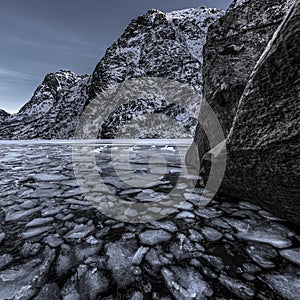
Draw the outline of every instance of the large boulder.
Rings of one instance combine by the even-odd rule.
[[[233,119],[236,113],[239,100],[249,79],[251,73],[255,65],[275,31],[283,20],[286,13],[293,1],[291,0],[270,0],[266,1],[256,0],[251,0],[241,1],[235,0],[226,12],[226,14],[210,26],[208,31],[207,42],[204,48],[203,83],[204,84],[203,93],[204,98],[216,114],[223,129],[224,135],[227,136],[231,127]],[[217,144],[209,145],[208,140],[201,126],[198,126],[195,135],[195,141],[198,147],[199,155],[200,158]],[[211,125],[210,120],[204,116],[201,116],[203,124]],[[189,160],[198,156],[194,147]],[[190,162],[194,165],[196,161]]]
[[[300,224],[300,157],[299,146],[300,136],[299,132],[300,126],[299,98],[300,94],[300,51],[299,47],[300,37],[300,3],[298,0],[277,30],[253,71],[237,107],[237,112],[227,139],[227,165],[224,179],[221,188],[221,192],[233,197],[258,203],[263,207],[295,223]],[[208,165],[212,159],[220,159],[223,155],[218,146],[218,153],[213,149],[203,157],[203,166]],[[224,146],[224,156],[226,151]]]

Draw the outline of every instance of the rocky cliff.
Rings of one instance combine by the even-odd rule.
[[[189,9],[168,13],[164,13],[157,10],[150,10],[145,15],[133,20],[123,34],[106,52],[105,56],[96,67],[92,75],[90,90],[90,99],[116,84],[132,78],[149,77],[157,77],[176,80],[183,84],[188,83],[200,94],[198,99],[185,99],[184,107],[185,111],[182,111],[182,107],[174,106],[170,95],[163,95],[164,102],[159,99],[139,99],[139,101],[129,101],[133,94],[140,94],[134,86],[128,91],[124,91],[122,96],[127,104],[106,120],[104,133],[101,138],[114,138],[119,128],[123,127],[122,137],[133,138],[141,137],[174,138],[193,137],[196,125],[196,120],[202,95],[202,54],[209,26],[224,13],[216,9],[199,8],[197,9]],[[135,124],[128,130],[123,122],[128,119],[134,119]],[[102,103],[103,109],[112,103]],[[153,113],[160,114],[158,118],[153,118]],[[170,118],[177,121],[169,123]],[[136,133],[133,128],[137,128]]]
[[[8,139],[34,139],[69,138],[74,131],[80,115],[86,102],[87,96],[87,89],[89,77],[88,75],[81,76],[69,71],[60,70],[59,72],[47,74],[40,86],[37,88],[29,102],[24,105],[17,114],[12,115],[5,120],[0,129],[0,137]]]
[[[299,150],[300,132],[300,114],[299,109],[300,81],[300,53],[299,49],[300,35],[300,3],[298,1],[264,53],[251,76],[244,93],[240,100],[234,122],[227,140],[228,158],[227,169],[222,191],[227,194],[244,199],[255,201],[278,215],[283,216],[293,222],[300,224],[300,154]]]
[[[108,48],[104,57],[98,64],[93,72],[90,92],[92,96],[104,90],[111,85],[118,83],[130,78],[145,76],[156,76],[165,78],[174,79],[192,84],[200,93],[202,88],[202,71],[201,73],[203,47],[206,41],[206,35],[209,26],[223,14],[221,10],[205,8],[199,8],[195,9],[189,9],[167,13],[156,10],[150,10],[146,14],[135,19],[131,22],[121,37],[109,48]]]
[[[204,48],[204,63],[203,70],[204,92],[204,97],[216,114],[223,129],[225,136],[229,133],[233,119],[236,113],[238,102],[249,79],[251,73],[255,65],[275,31],[283,20],[288,9],[291,5],[292,1],[282,0],[262,1],[258,0],[245,0],[241,1],[235,0],[231,5],[224,16],[217,20],[209,29],[207,38],[207,42]],[[202,129],[197,127],[196,142],[199,145],[198,150],[201,158],[210,148],[208,142]],[[202,120],[208,123],[209,120]]]
[[[252,6],[256,1],[246,1],[235,8],[231,8],[223,18],[213,25],[209,35],[204,58],[205,62],[205,80],[204,91],[206,99],[214,108],[226,133],[229,133],[226,142],[226,149],[220,150],[220,146],[213,149],[204,155],[207,145],[199,145],[203,176],[207,177],[212,159],[216,162],[227,152],[227,163],[225,175],[221,188],[221,193],[234,197],[258,203],[267,209],[296,223],[300,224],[300,204],[299,199],[300,191],[299,184],[300,180],[299,163],[299,125],[300,118],[298,101],[300,92],[299,81],[300,59],[299,42],[300,6],[298,1],[277,30],[250,74],[249,68],[256,63],[245,54],[250,48],[246,47],[239,53],[224,54],[220,52],[219,43],[214,51],[210,43],[213,39],[217,24],[221,22],[227,22],[226,18],[231,18],[232,14],[236,13],[236,18],[241,15],[239,11],[244,5]],[[231,49],[241,49],[240,39],[245,37],[243,31],[239,31],[230,41]],[[212,52],[216,61],[223,59],[223,65],[215,63],[215,70],[208,70]],[[274,31],[274,25],[264,27],[264,31]],[[280,17],[287,6],[281,2],[282,10],[278,10]],[[254,47],[251,51],[256,60],[258,56]],[[257,0],[257,8],[264,4]],[[201,140],[199,131],[196,139]],[[263,38],[270,37],[270,33]],[[271,7],[274,9],[274,0]],[[243,45],[248,41],[243,40]],[[239,18],[235,22],[240,23]],[[215,74],[214,80],[211,74]],[[244,85],[247,79],[245,90]]]
[[[97,95],[115,85],[128,79],[148,76],[172,79],[191,84],[198,93],[200,98],[195,101],[189,102],[185,108],[191,115],[185,125],[188,129],[187,136],[191,137],[194,132],[202,87],[202,52],[206,39],[208,27],[224,13],[219,9],[197,8],[168,13],[164,13],[157,10],[151,10],[131,22],[123,34],[112,46],[108,48],[104,57],[100,60],[91,76],[80,76],[68,71],[59,71],[53,74],[48,74],[41,85],[36,90],[31,100],[16,114],[7,119],[0,129],[0,138],[24,139],[39,138],[45,139],[56,138],[73,138],[75,128],[84,107]],[[164,106],[155,101],[140,101],[136,103],[131,103],[107,120],[107,132],[101,137],[112,137],[121,126],[123,121],[131,117],[141,118],[141,115],[153,112],[161,113],[167,111],[175,119],[183,113],[179,108],[173,108],[171,104],[166,102]],[[154,122],[149,130],[147,123],[141,120],[142,125],[147,127],[136,134],[140,135],[162,137],[171,137],[178,134],[177,130],[163,127],[164,122]],[[103,102],[103,106],[112,104]]]

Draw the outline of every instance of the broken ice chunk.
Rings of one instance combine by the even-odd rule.
[[[195,299],[204,299],[213,295],[213,291],[208,284],[203,278],[199,272],[192,267],[188,267],[184,268],[176,266],[172,266],[169,268],[164,267],[161,272],[164,278],[168,288],[173,295],[175,299],[185,299],[190,300]]]
[[[160,229],[161,230],[148,230],[140,234],[139,237],[142,244],[149,245],[153,245],[151,246],[170,240],[171,238],[171,234],[164,230]]]
[[[293,249],[288,249],[280,251],[280,255],[282,256],[288,260],[296,264],[300,265],[300,248],[295,248]]]
[[[284,273],[281,274],[277,272],[276,273],[261,275],[260,278],[261,279],[285,299],[299,299],[300,291],[300,280],[299,276],[295,275],[296,274]]]

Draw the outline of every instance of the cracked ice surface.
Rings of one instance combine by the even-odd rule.
[[[93,207],[81,193],[73,171],[71,145],[67,143],[59,144],[15,144],[5,143],[0,148],[0,299],[107,299],[199,299],[298,299],[300,292],[300,250],[299,232],[287,222],[246,201],[236,202],[226,198],[216,197],[205,209],[198,208],[202,188],[192,189],[186,180],[178,185],[187,201],[178,207],[178,211],[163,219],[143,224],[129,224],[109,218]],[[147,155],[156,151],[162,152],[165,158],[171,162],[159,179],[143,187],[127,187],[115,174],[109,157],[109,145],[103,145],[96,153],[98,167],[111,190],[127,201],[152,203],[169,192],[181,171],[176,151],[167,151],[165,145],[154,147],[133,147],[131,167],[120,161],[120,167],[129,180],[132,173],[146,176],[149,171]]]

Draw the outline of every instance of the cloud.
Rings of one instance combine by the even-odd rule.
[[[40,41],[21,38],[22,37],[17,37],[9,38],[8,42],[15,44],[18,47],[27,47],[31,48],[35,51],[41,51],[41,47],[45,51],[51,49],[52,52],[74,55],[74,60],[76,56],[79,56],[93,58],[99,58],[99,55],[94,54],[95,49],[99,50],[99,46],[98,43],[85,40],[77,36],[71,35],[67,33],[62,33],[57,36],[54,34],[47,40]],[[102,52],[105,50],[105,47],[100,47]]]
[[[1,83],[8,82],[24,82],[24,83],[28,82],[32,82],[32,81],[35,77],[32,75],[28,73],[11,70],[0,67],[0,73]]]
[[[27,47],[38,47],[43,46],[43,44],[39,42],[18,37],[12,37],[14,38],[9,38],[8,41],[14,43]]]

